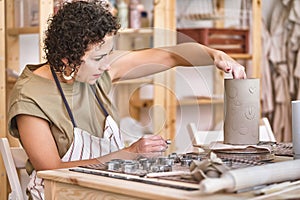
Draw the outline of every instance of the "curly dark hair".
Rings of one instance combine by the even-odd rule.
[[[90,45],[102,43],[105,36],[109,34],[116,34],[120,26],[118,19],[112,15],[109,10],[108,5],[103,3],[103,1],[95,0],[90,1],[75,1],[71,3],[64,3],[62,6],[54,16],[47,21],[49,25],[47,31],[45,32],[44,49],[47,61],[54,70],[62,72],[62,68],[65,67],[64,64],[61,60],[65,57],[68,61],[68,65],[73,67],[78,66],[82,63],[81,57],[82,58]]]

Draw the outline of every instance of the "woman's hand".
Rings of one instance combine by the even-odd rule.
[[[214,63],[219,69],[224,71],[226,73],[230,73],[232,74],[234,79],[246,79],[247,77],[245,71],[245,67],[240,64],[233,59],[228,55],[225,53],[221,51],[216,51],[218,52],[214,54]]]
[[[164,152],[167,148],[168,147],[165,140],[160,136],[158,135],[152,135],[148,136],[145,136],[141,138],[135,142],[130,146],[124,149],[133,153],[142,154],[154,154]]]

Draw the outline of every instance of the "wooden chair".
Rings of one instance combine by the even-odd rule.
[[[8,197],[9,200],[24,200],[26,196],[22,188],[17,170],[18,169],[25,169],[25,165],[28,157],[23,148],[21,147],[10,147],[9,143],[7,138],[0,138],[0,151],[3,159],[11,189],[11,192]]]
[[[220,142],[224,140],[223,137],[223,130],[209,131],[199,131],[194,123],[189,123],[187,126],[188,132],[193,145],[207,145],[211,143],[212,142],[220,141]]]

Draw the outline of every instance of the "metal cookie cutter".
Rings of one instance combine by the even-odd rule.
[[[107,162],[106,161],[107,170],[114,171],[118,171],[120,169],[121,163],[122,162],[116,161],[112,161],[114,160]]]
[[[134,173],[139,167],[139,163],[131,160],[127,160],[123,162],[121,166],[122,170],[122,172],[127,173]]]

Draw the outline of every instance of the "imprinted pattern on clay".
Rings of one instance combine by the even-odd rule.
[[[247,80],[251,80],[248,85],[244,81],[242,85],[240,80],[235,82],[231,82],[225,90],[226,94],[226,108],[224,129],[225,139],[225,143],[227,139],[234,141],[238,144],[243,143],[244,139],[246,143],[253,140],[258,140],[259,112],[259,101],[258,88],[255,83],[251,83],[252,78]],[[234,81],[233,79],[229,81]]]

